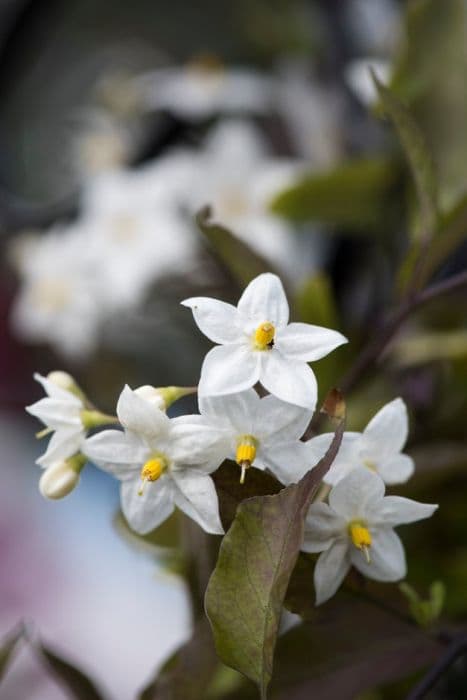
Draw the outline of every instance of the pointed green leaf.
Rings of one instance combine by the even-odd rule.
[[[344,164],[331,171],[306,175],[292,186],[276,196],[270,205],[273,212],[288,219],[299,222],[313,221],[335,225],[348,229],[354,233],[371,231],[380,233],[382,228],[387,226],[387,219],[391,217],[393,208],[390,203],[390,196],[398,176],[398,170],[390,160],[377,158],[355,160]]]
[[[212,626],[217,652],[223,662],[244,674],[258,685],[263,700],[267,697],[267,690],[272,674],[273,658],[283,603],[290,577],[298,557],[303,538],[305,516],[314,494],[338,451],[344,430],[343,402],[335,398],[326,402],[328,413],[341,417],[328,453],[308,472],[298,484],[292,484],[275,495],[259,496],[245,500],[239,505],[234,522],[222,542],[216,568],[211,577],[206,593],[206,611]]]
[[[438,212],[438,190],[437,179],[433,160],[421,131],[408,109],[391,91],[380,82],[374,73],[372,73],[373,80],[377,89],[384,113],[390,118],[396,130],[410,166],[415,183],[420,206],[421,220],[421,227],[416,233],[416,239],[429,240],[434,234],[437,228]]]
[[[42,643],[38,643],[35,647],[43,658],[50,670],[59,682],[69,693],[74,700],[103,700],[103,696],[91,680],[81,671],[69,662],[60,657],[47,646]]]
[[[265,260],[225,227],[212,221],[212,213],[210,207],[206,207],[198,213],[196,218],[197,224],[209,243],[215,256],[242,286],[246,285],[254,278],[264,272],[271,271],[271,264]]]

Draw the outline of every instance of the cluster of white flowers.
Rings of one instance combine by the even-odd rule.
[[[325,245],[313,228],[298,235],[293,225],[270,212],[270,201],[306,169],[328,165],[336,159],[337,129],[330,126],[336,114],[335,100],[318,93],[301,69],[287,69],[283,75],[262,75],[250,69],[222,67],[211,59],[182,67],[165,68],[112,87],[120,102],[129,103],[142,115],[163,110],[196,123],[201,118],[217,118],[200,132],[206,135],[198,146],[171,147],[156,158],[138,166],[128,167],[131,132],[126,132],[120,114],[90,111],[87,128],[75,142],[75,160],[79,160],[80,191],[77,216],[71,222],[56,224],[48,232],[28,232],[14,241],[10,257],[21,281],[12,312],[12,324],[19,336],[30,342],[49,343],[60,353],[77,360],[90,354],[102,338],[104,323],[143,304],[153,285],[165,277],[203,274],[203,250],[193,217],[205,205],[210,205],[215,219],[221,222],[293,283],[320,266]],[[266,133],[250,118],[260,113],[279,113],[285,124],[290,122],[291,157],[272,156]],[[333,108],[323,109],[331,101]]]
[[[226,458],[238,463],[242,483],[251,465],[273,473],[284,485],[296,483],[325,454],[332,436],[324,435],[301,441],[318,401],[315,376],[307,363],[320,358],[347,341],[339,332],[302,323],[288,323],[289,309],[280,278],[267,272],[252,281],[242,294],[237,308],[218,300],[203,298],[185,300],[202,332],[219,345],[211,350],[204,360],[198,392],[200,414],[169,418],[165,411],[172,401],[192,390],[173,387],[162,389],[144,386],[134,390],[125,385],[117,403],[116,418],[99,413],[67,374],[54,372],[47,378],[36,376],[49,395],[26,409],[46,424],[45,434],[54,431],[47,450],[37,462],[46,469],[41,479],[42,494],[59,499],[74,488],[87,458],[120,480],[122,509],[132,529],[145,534],[161,524],[177,507],[211,534],[223,533],[216,490],[211,475]],[[401,398],[386,405],[371,421],[363,433],[345,432],[341,448],[324,481],[331,486],[328,503],[314,502],[308,511],[303,551],[321,553],[315,569],[317,604],[333,596],[352,564],[369,578],[390,582],[404,578],[406,567],[403,547],[392,527],[431,516],[436,507],[397,497],[384,497],[385,484],[406,481],[414,469],[411,458],[400,453],[408,436],[407,413]],[[107,429],[89,436],[87,431],[114,421],[124,429]],[[254,387],[259,381],[270,393],[261,399]]]

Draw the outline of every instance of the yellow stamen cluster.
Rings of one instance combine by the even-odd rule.
[[[241,438],[238,444],[236,454],[236,462],[241,468],[241,474],[240,483],[243,484],[245,479],[246,470],[252,465],[256,457],[256,440],[252,436],[244,435]]]
[[[371,534],[366,526],[360,522],[356,521],[349,524],[349,534],[353,544],[356,548],[362,551],[368,563],[370,563],[369,547],[371,547],[372,539]]]
[[[147,482],[153,482],[159,479],[167,467],[166,460],[162,457],[153,457],[144,464],[141,470],[140,476],[143,483],[137,495],[142,495],[144,491],[144,484]]]
[[[264,350],[271,349],[274,341],[275,331],[274,325],[269,322],[265,322],[258,326],[254,334],[254,344],[256,349],[260,350]]]

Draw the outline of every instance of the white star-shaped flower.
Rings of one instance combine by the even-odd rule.
[[[387,404],[375,414],[362,433],[354,432],[346,432],[343,437],[342,443],[336,458],[324,479],[327,484],[334,485],[355,468],[363,467],[378,473],[386,484],[394,484],[406,482],[414,472],[414,463],[412,458],[402,452],[408,436],[408,419],[406,406],[402,398],[397,398]],[[307,443],[313,454],[313,458],[316,462],[325,454],[332,440],[333,434],[324,434],[314,438]]]
[[[64,388],[53,381],[36,373],[33,377],[43,386],[48,396],[25,408],[27,412],[41,420],[47,429],[41,434],[45,435],[53,432],[46,451],[35,463],[45,468],[69,458],[76,454],[80,449],[85,438],[86,431],[82,421],[82,412],[85,408],[82,400],[74,393]]]
[[[439,506],[432,504],[425,504],[397,496],[384,497],[385,487],[380,477],[367,470],[359,469],[353,471],[338,483],[329,493],[329,503],[316,503],[311,505],[306,518],[303,551],[313,553],[322,552],[315,567],[314,578],[317,606],[334,595],[352,566],[356,567],[364,576],[378,581],[391,582],[404,578],[406,574],[406,563],[403,545],[393,530],[395,526],[410,523],[430,517]]]
[[[117,406],[117,415],[125,431],[106,430],[87,439],[83,447],[83,453],[97,465],[122,481],[121,490],[122,510],[131,527],[142,535],[149,532],[166,520],[177,506],[209,533],[222,534],[223,530],[219,516],[217,494],[210,473],[218,467],[222,460],[218,447],[219,433],[209,427],[201,416],[187,416],[171,419],[152,402],[145,399],[126,386],[121,393]]]
[[[243,391],[260,381],[269,392],[286,402],[314,410],[317,399],[317,385],[315,375],[307,363],[321,358],[348,340],[341,333],[325,328],[302,323],[288,323],[289,309],[282,283],[278,277],[270,273],[264,273],[255,278],[243,292],[237,307],[211,298],[199,297],[187,299],[182,304],[192,309],[196,323],[204,334],[219,346],[211,349],[204,360],[198,391],[200,397],[225,395]]]
[[[282,481],[284,466],[293,463],[297,469],[307,470],[311,466],[307,460],[309,454],[304,443],[299,441],[312,417],[312,411],[301,407],[284,402],[271,395],[261,399],[253,388],[240,393],[215,397],[200,397],[199,402],[200,411],[210,425],[218,428],[222,436],[224,458],[235,460],[242,470],[241,481],[243,483],[245,472],[252,465],[260,469],[269,469]]]

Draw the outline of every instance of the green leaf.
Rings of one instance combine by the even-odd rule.
[[[391,160],[374,158],[356,160],[346,163],[331,171],[323,173],[313,173],[304,177],[291,187],[277,195],[271,203],[272,212],[297,222],[313,221],[336,225],[355,233],[380,231],[382,227],[387,228],[387,220],[393,209],[388,203],[390,196],[398,177],[398,169]]]
[[[216,655],[209,625],[206,619],[202,618],[196,623],[192,637],[189,641],[178,649],[163,666],[156,679],[150,682],[140,695],[139,700],[183,700],[197,700],[206,696],[206,692],[219,666],[219,662]]]
[[[384,113],[390,118],[396,130],[410,166],[415,183],[420,206],[421,220],[421,227],[416,233],[416,239],[429,240],[436,232],[438,217],[438,186],[434,163],[422,133],[406,106],[386,87],[380,82],[374,73],[372,73],[373,80],[377,89]]]
[[[197,214],[196,219],[197,224],[209,243],[214,254],[223,265],[233,276],[242,287],[247,285],[250,281],[260,274],[269,271],[273,271],[271,264],[267,262],[247,245],[219,223],[215,223],[211,220],[212,214],[210,207],[205,207]]]
[[[0,648],[0,680],[3,678],[17,650],[20,640],[24,637],[25,631],[25,627],[21,624],[16,627],[2,640]]]
[[[275,495],[259,496],[243,501],[238,507],[236,516],[221,545],[217,565],[208,584],[205,601],[207,614],[212,626],[217,652],[223,662],[241,672],[257,684],[263,700],[267,697],[267,688],[271,679],[274,653],[283,603],[289,580],[298,557],[302,542],[305,516],[314,494],[336,455],[343,436],[345,407],[335,391],[333,397],[326,402],[326,411],[340,419],[330,449],[312,470],[308,472],[298,484],[292,484]]]
[[[75,700],[103,700],[103,696],[97,689],[93,682],[81,671],[69,662],[59,656],[48,647],[42,643],[38,643],[34,645],[55,677],[70,694]]]

